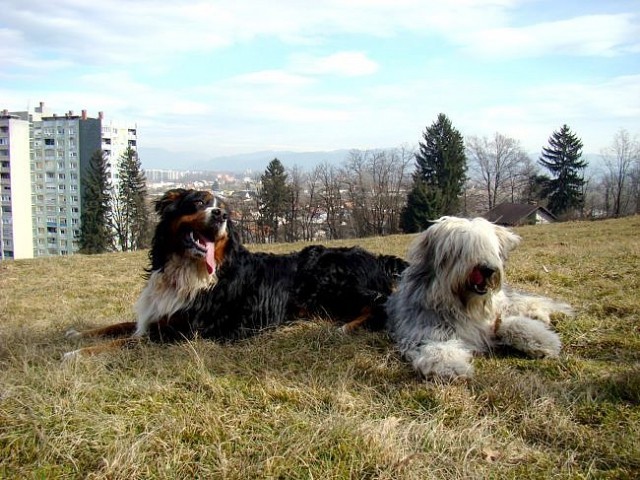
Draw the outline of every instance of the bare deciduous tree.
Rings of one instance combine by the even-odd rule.
[[[302,240],[309,241],[316,240],[317,228],[321,212],[320,199],[321,186],[320,169],[316,168],[309,173],[305,175],[305,186],[303,200],[299,218]]]
[[[340,187],[342,182],[339,170],[328,162],[324,162],[317,167],[317,174],[320,181],[321,188],[319,197],[324,210],[328,239],[338,239],[342,237],[341,232],[341,225],[344,219],[342,196]]]
[[[524,169],[530,169],[530,160],[521,147],[519,141],[496,132],[492,138],[471,136],[467,139],[466,143],[473,179],[482,186],[485,192],[486,209],[490,209],[505,200],[515,201],[516,195],[516,187],[519,183],[521,176],[520,172]]]
[[[360,151],[352,151],[346,163],[345,170],[345,180],[350,201],[352,225],[356,236],[383,235],[399,232],[399,215],[405,200],[404,190],[407,186],[408,177],[407,170],[413,159],[413,153],[406,148],[396,150]]]
[[[611,145],[602,152],[605,166],[607,170],[608,184],[611,196],[611,215],[616,217],[637,211],[637,192],[633,192],[637,187],[637,181],[634,183],[634,174],[640,160],[640,143],[636,138],[632,138],[627,130],[621,129],[615,135]]]

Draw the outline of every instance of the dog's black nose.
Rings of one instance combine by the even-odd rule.
[[[215,208],[212,210],[212,214],[215,219],[227,220],[228,216],[226,212],[223,212],[223,210],[219,208]]]
[[[485,279],[487,279],[491,277],[496,271],[496,269],[487,266],[483,266],[479,268],[480,272]]]

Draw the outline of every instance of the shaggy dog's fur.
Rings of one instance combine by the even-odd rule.
[[[384,304],[406,264],[402,259],[392,256],[372,254],[360,248],[328,248],[321,246],[310,246],[299,252],[282,255],[249,252],[241,243],[232,222],[210,192],[176,189],[168,191],[156,204],[156,211],[161,216],[153,237],[147,283],[136,304],[137,322],[127,322],[84,332],[70,331],[66,335],[73,338],[112,335],[129,337],[106,344],[70,352],[67,357],[94,353],[110,348],[128,345],[141,338],[149,337],[155,341],[168,341],[197,336],[221,340],[231,340],[246,337],[266,328],[279,325],[301,316],[321,315],[345,323],[342,328],[347,332],[363,324],[373,329],[382,328],[385,319]]]
[[[554,357],[560,353],[561,339],[549,328],[551,312],[572,313],[569,305],[547,298],[518,292],[504,285],[505,276],[504,268],[508,253],[519,243],[520,238],[508,229],[491,223],[482,218],[468,219],[452,217],[442,217],[420,234],[410,246],[408,254],[409,267],[404,271],[397,289],[390,297],[386,305],[389,331],[404,357],[425,377],[449,380],[461,377],[469,377],[473,374],[472,355],[490,352],[495,347],[507,345],[533,357]]]

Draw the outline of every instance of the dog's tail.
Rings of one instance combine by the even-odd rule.
[[[394,283],[398,281],[401,275],[408,266],[408,262],[401,258],[393,255],[379,255],[378,260],[379,263],[386,276],[394,282]]]
[[[365,325],[370,331],[382,330],[386,328],[387,320],[386,304],[388,297],[395,289],[399,281],[402,274],[409,264],[401,258],[391,255],[378,255],[377,260],[379,265],[386,278],[384,282],[386,285],[380,290],[370,292],[371,305],[366,314],[367,319]]]

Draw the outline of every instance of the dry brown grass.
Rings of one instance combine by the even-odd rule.
[[[384,334],[362,332],[346,337],[324,322],[303,322],[228,346],[200,340],[174,345],[153,345],[62,365],[61,354],[78,346],[62,336],[68,326],[96,326],[133,318],[132,306],[142,286],[145,252],[7,262],[0,265],[0,478],[407,478],[637,478],[640,467],[640,217],[591,223],[572,223],[520,228],[525,243],[512,257],[508,273],[512,282],[521,288],[569,300],[578,310],[576,319],[558,319],[556,326],[566,346],[560,360],[532,360],[516,357],[476,359],[476,377],[468,383],[440,384],[424,383],[397,354]],[[358,244],[379,252],[405,254],[410,235],[339,243]],[[276,245],[271,251],[298,249],[301,245]]]

